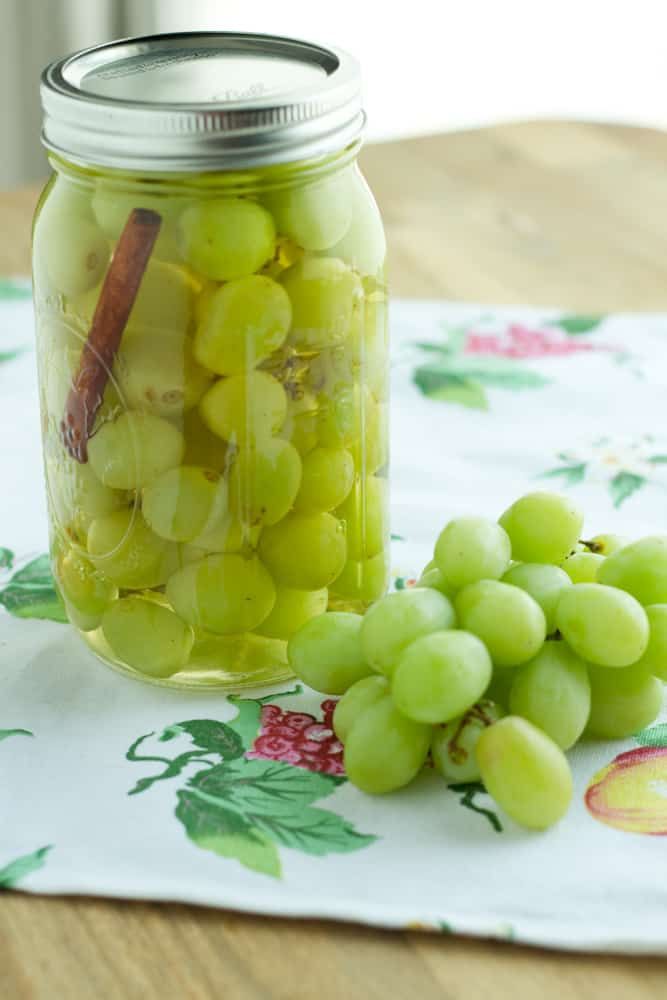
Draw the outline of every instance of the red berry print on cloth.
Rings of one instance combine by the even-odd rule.
[[[435,341],[419,341],[414,345],[424,357],[414,370],[413,381],[422,394],[435,401],[461,405],[472,409],[489,410],[488,389],[520,391],[544,387],[553,380],[544,365],[538,370],[534,365],[557,358],[602,352],[616,362],[628,360],[626,353],[610,345],[583,338],[597,330],[603,318],[591,316],[566,316],[547,320],[535,327],[517,321],[501,324],[487,317],[456,327],[442,326],[442,337]]]
[[[471,330],[467,332],[463,354],[474,355],[492,355],[502,357],[524,359],[535,359],[595,351],[608,351],[613,349],[606,345],[600,345],[572,338],[558,328],[533,329],[514,322],[500,333],[487,333]]]
[[[276,705],[270,704],[262,707],[260,732],[252,747],[245,755],[249,759],[259,759],[280,761],[321,773],[343,776],[343,747],[333,731],[332,722],[336,701],[329,698],[321,706],[325,718],[320,724],[313,715],[285,710]]]

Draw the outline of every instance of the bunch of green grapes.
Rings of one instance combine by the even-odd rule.
[[[334,714],[334,728],[343,745],[347,777],[361,790],[378,795],[401,788],[418,776],[428,756],[448,783],[480,781],[512,820],[530,829],[545,829],[564,817],[572,796],[572,776],[566,753],[583,737],[621,740],[653,722],[662,707],[662,682],[667,680],[667,537],[648,537],[632,543],[608,534],[581,542],[583,515],[568,499],[553,493],[532,493],[520,498],[496,521],[468,515],[448,522],[436,541],[433,559],[415,586],[378,598],[363,615],[334,610],[309,620],[289,639],[288,656],[294,673],[317,690],[341,697]],[[365,548],[359,549],[354,518],[348,528],[348,549],[357,567],[383,556],[381,536],[365,535]],[[367,493],[366,518],[373,509],[373,493]],[[353,502],[354,489],[337,513]]]

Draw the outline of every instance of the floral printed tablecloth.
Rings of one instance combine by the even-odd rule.
[[[0,887],[39,893],[75,893],[185,901],[270,914],[333,917],[383,926],[491,936],[561,948],[667,953],[667,721],[618,743],[582,744],[571,754],[575,777],[574,807],[558,827],[542,835],[526,834],[499,813],[479,783],[448,787],[431,771],[397,796],[367,798],[347,783],[331,722],[334,703],[295,683],[230,698],[218,694],[182,693],[133,683],[99,665],[66,625],[48,572],[30,300],[27,282],[0,282],[0,424],[2,467],[0,503],[0,810]],[[405,301],[393,305],[393,586],[408,587],[430,555],[434,534],[449,516],[473,510],[496,516],[518,493],[547,484],[571,492],[589,513],[588,529],[633,534],[664,530],[667,520],[667,432],[663,418],[667,389],[667,316],[571,316],[560,311]]]

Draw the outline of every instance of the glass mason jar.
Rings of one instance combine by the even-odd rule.
[[[304,621],[328,608],[362,610],[385,591],[388,577],[388,358],[384,237],[379,212],[356,164],[362,123],[357,65],[347,55],[288,40],[258,36],[203,34],[130,40],[86,51],[49,67],[43,78],[44,137],[53,171],[35,215],[33,260],[41,414],[53,573],[72,624],[101,659],[130,675],[169,685],[239,687],[288,678],[287,640]]]

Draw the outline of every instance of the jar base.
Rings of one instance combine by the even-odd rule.
[[[232,693],[245,689],[269,686],[289,680],[295,676],[287,661],[286,642],[279,640],[271,640],[252,635],[217,636],[208,635],[196,642],[189,660],[184,668],[167,677],[157,677],[143,672],[118,659],[112,652],[100,630],[85,632],[77,629],[79,636],[100,661],[122,675],[155,686],[186,690],[214,690]]]

